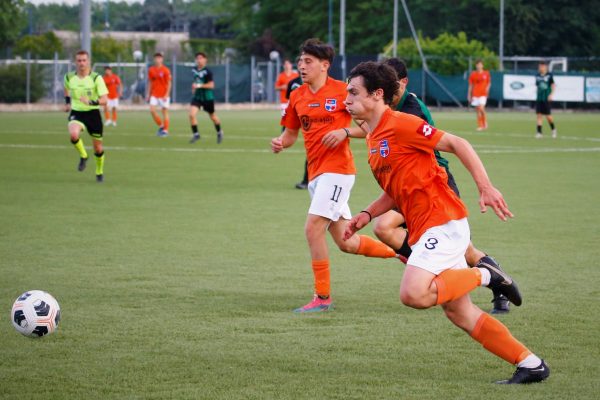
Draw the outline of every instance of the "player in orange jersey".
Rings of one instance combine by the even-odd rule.
[[[148,69],[148,87],[146,97],[150,105],[150,111],[154,120],[159,127],[157,131],[157,136],[162,137],[168,136],[169,120],[169,114],[168,110],[170,105],[171,77],[170,70],[163,64],[164,58],[162,53],[158,52],[154,54],[154,65]],[[162,111],[163,119],[161,119],[155,107],[160,107]]]
[[[108,90],[108,98],[107,103],[104,107],[105,119],[105,126],[110,126],[111,124],[116,127],[117,125],[117,109],[119,106],[119,99],[123,94],[123,86],[119,76],[115,74],[110,66],[105,66],[105,73],[103,77],[105,83]],[[111,110],[112,112],[112,120],[111,117]]]
[[[275,83],[275,90],[279,91],[280,97],[280,106],[283,112],[287,107],[289,99],[287,96],[287,91],[289,82],[299,77],[298,72],[294,71],[292,63],[289,59],[284,59],[283,66],[284,70],[279,74]]]
[[[388,246],[367,236],[354,235],[344,240],[343,235],[351,215],[348,202],[356,173],[348,138],[334,149],[330,149],[322,145],[321,140],[329,131],[350,126],[351,118],[343,104],[346,83],[329,78],[328,72],[334,56],[334,51],[332,47],[315,39],[308,39],[300,48],[300,57],[299,68],[304,84],[291,93],[289,105],[286,109],[282,124],[285,128],[280,136],[272,139],[271,146],[273,152],[278,153],[291,146],[296,142],[299,130],[302,128],[308,163],[309,184],[308,188],[311,199],[311,203],[305,225],[305,232],[311,255],[315,287],[314,300],[294,311],[299,312],[314,312],[331,310],[333,306],[330,295],[330,270],[326,234],[328,230],[339,249],[345,252],[373,257],[390,258],[395,257],[395,252]]]
[[[409,244],[412,249],[400,286],[400,300],[408,306],[419,310],[441,305],[447,317],[490,352],[517,366],[517,370],[511,378],[497,383],[530,383],[545,380],[551,372],[544,362],[516,339],[504,325],[471,303],[469,292],[480,286],[496,287],[516,305],[521,305],[521,297],[515,282],[500,268],[484,264],[468,269],[464,254],[471,240],[466,207],[447,183],[447,174],[435,159],[434,150],[454,153],[472,175],[480,193],[479,205],[482,213],[490,206],[502,221],[513,217],[502,195],[492,184],[481,161],[470,144],[466,140],[437,129],[418,117],[409,114],[392,111],[390,107],[399,85],[395,71],[389,66],[381,63],[367,62],[358,65],[350,72],[345,105],[354,118],[365,121],[367,131],[368,162],[375,177],[384,192],[381,196],[353,218],[348,225],[344,237],[350,239],[374,218],[397,206],[405,217],[410,234]]]
[[[491,85],[491,77],[489,71],[485,70],[484,71],[483,60],[477,60],[475,65],[477,69],[471,73],[469,77],[468,96],[468,102],[476,109],[478,125],[477,132],[488,128],[487,119],[485,108]]]

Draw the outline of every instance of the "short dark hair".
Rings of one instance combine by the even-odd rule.
[[[548,61],[546,60],[540,60],[538,64],[539,65],[548,65]]]
[[[300,47],[300,53],[303,54],[304,53],[315,57],[322,61],[325,60],[332,64],[335,54],[333,47],[320,41],[320,39],[312,38],[305,41]]]
[[[86,55],[89,59],[89,52],[85,50],[80,50],[76,52],[76,56],[81,55]]]
[[[112,67],[109,65],[108,65],[104,67],[104,70],[112,70]]]
[[[407,68],[405,63],[403,60],[393,57],[395,58],[390,58],[385,60],[384,63],[385,64],[393,68],[395,71],[399,80],[403,79],[407,77]]]
[[[164,57],[163,53],[161,52],[158,52],[154,53],[153,57]]]
[[[384,102],[388,105],[392,104],[394,97],[399,89],[398,77],[394,69],[390,66],[384,63],[370,61],[366,62],[363,62],[354,67],[348,77],[348,81],[359,76],[363,77],[363,82],[366,89],[369,94],[373,93],[378,89],[382,89],[384,93]]]
[[[206,53],[205,53],[201,51],[200,52],[196,52],[195,54],[195,58],[199,57],[197,56],[203,56],[201,57],[207,58],[207,57]]]
[[[475,61],[475,65],[480,63],[483,64],[483,60],[482,59],[478,59]]]

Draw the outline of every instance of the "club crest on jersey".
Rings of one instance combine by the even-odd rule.
[[[335,99],[326,99],[325,102],[325,110],[329,112],[332,112],[336,110],[337,106],[337,100]]]
[[[388,140],[381,140],[379,144],[379,153],[381,157],[386,158],[390,153],[390,149],[389,147]]]
[[[437,131],[437,129],[429,124],[425,122],[423,122],[419,127],[416,132],[424,136],[429,139],[431,139]]]

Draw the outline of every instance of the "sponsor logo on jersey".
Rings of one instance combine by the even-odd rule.
[[[337,100],[335,99],[326,99],[325,102],[325,106],[324,106],[326,111],[331,112],[335,111],[337,107]]]
[[[377,149],[375,148],[373,148],[369,150],[370,154],[375,154],[377,153]]]
[[[425,122],[423,122],[419,127],[416,132],[424,136],[429,139],[431,139],[436,132],[438,130],[434,127]]]
[[[333,116],[317,117],[311,117],[307,115],[302,115],[301,117],[300,115],[300,120],[302,127],[303,130],[306,131],[310,129],[313,123],[320,124],[330,124],[334,122],[335,120]]]
[[[311,103],[307,105],[309,106],[307,107],[311,108],[315,108],[320,106],[320,103]]]
[[[379,152],[381,157],[385,158],[390,154],[390,150],[387,138],[386,140],[381,140],[379,144]]]

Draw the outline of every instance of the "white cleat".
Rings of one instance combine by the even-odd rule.
[[[535,137],[536,139],[540,139],[544,137],[543,136],[541,133],[536,133]]]
[[[555,138],[553,139],[557,138],[557,131],[558,130],[554,129],[552,131],[552,138]]]
[[[105,126],[109,126],[113,123],[112,122],[110,119],[108,121],[107,119],[104,125]]]

